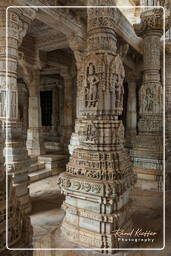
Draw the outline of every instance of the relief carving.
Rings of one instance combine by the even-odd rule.
[[[99,81],[98,77],[95,72],[95,65],[94,67],[93,63],[89,63],[88,67],[87,68],[86,86],[85,91],[85,106],[90,108],[93,107],[95,108],[97,105],[97,94]]]
[[[117,55],[112,61],[110,65],[110,91],[114,93],[114,102],[113,102],[116,109],[122,109],[123,101],[124,88],[123,87],[123,82],[125,75],[125,71],[123,66],[122,61],[119,55]]]
[[[90,123],[89,121],[85,127],[85,130],[83,132],[83,137],[84,137],[83,141],[85,141],[87,143],[91,143],[89,144],[94,143],[97,141],[97,130],[95,126],[91,120]]]
[[[149,112],[153,112],[153,95],[150,88],[147,88],[146,90],[146,94],[144,98],[145,111]]]

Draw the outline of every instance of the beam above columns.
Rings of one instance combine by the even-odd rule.
[[[67,12],[63,12],[58,8],[39,8],[36,18],[46,24],[50,27],[59,32],[59,31],[63,33],[67,36],[71,35],[75,33],[79,36],[84,37],[86,33],[86,26],[87,25],[82,22],[80,22],[77,18],[67,14],[69,13]],[[142,48],[141,44],[142,40],[141,38],[137,37],[132,26],[127,19],[119,9],[117,7],[117,15],[114,24],[113,24],[115,28],[116,33],[122,38],[130,45],[140,53],[142,54]],[[29,5],[33,5],[31,0],[20,0],[19,2],[23,4]],[[35,0],[34,3],[35,6],[46,6],[39,0]]]

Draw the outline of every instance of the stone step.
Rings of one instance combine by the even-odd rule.
[[[42,155],[38,157],[38,161],[45,164],[45,168],[51,170],[61,168],[65,168],[65,166],[68,160],[68,155],[60,154],[45,154],[47,155]]]
[[[51,171],[46,169],[42,169],[44,170],[41,170],[30,173],[29,173],[28,177],[29,175],[29,179],[30,183],[43,179],[48,177],[51,176]]]
[[[45,145],[45,149],[48,151],[57,151],[58,153],[58,151],[62,152],[63,150],[63,148],[60,142],[47,141],[43,144]]]
[[[38,160],[38,158],[36,157],[31,157],[30,160],[31,164],[33,164],[37,162]]]
[[[29,171],[29,173],[31,173],[41,170],[45,168],[45,164],[43,163],[35,162],[37,163],[33,163],[30,168]]]

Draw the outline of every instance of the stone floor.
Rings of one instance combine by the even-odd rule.
[[[33,208],[32,209],[31,220],[34,232],[34,248],[73,248],[78,249],[77,245],[69,242],[64,239],[60,231],[60,225],[65,213],[61,208],[61,205],[64,199],[64,196],[60,194],[59,188],[57,184],[57,175],[31,184],[30,189],[32,204]],[[133,216],[133,228],[143,228],[143,231],[148,230],[157,232],[157,239],[147,247],[159,248],[162,247],[161,240],[162,242],[162,193],[134,190],[132,193],[132,197],[133,203],[132,208],[134,213]],[[125,251],[115,254],[119,256],[171,256],[171,222],[169,223],[171,216],[171,191],[166,193],[166,247],[164,250],[152,251],[148,250],[144,251],[133,251],[125,252]],[[34,251],[34,256],[78,256],[101,255],[101,252],[85,251],[87,250],[76,251],[67,249],[67,250],[54,251],[56,250],[48,251],[38,250]],[[144,243],[136,245],[140,248],[144,247]]]

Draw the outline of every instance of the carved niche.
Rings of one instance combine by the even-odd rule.
[[[89,63],[89,64],[86,70],[87,71],[86,78],[85,96],[85,107],[96,107],[97,103],[97,92],[99,81],[99,79],[97,75],[96,74],[95,69],[95,65],[92,64],[94,63]]]
[[[125,71],[123,66],[122,61],[119,55],[116,55],[111,62],[110,67],[110,79],[109,83],[110,87],[110,91],[114,94],[113,99],[114,108],[116,109],[117,113],[118,114],[122,114],[123,106],[123,100],[124,90],[123,83],[125,75]]]
[[[98,139],[97,133],[97,129],[94,124],[93,121],[88,121],[86,125],[84,126],[83,137],[83,141],[90,144],[93,143],[93,144],[97,142],[97,137]]]
[[[162,113],[163,97],[163,89],[160,83],[149,83],[147,84],[143,84],[140,90],[140,114],[150,114],[154,113],[158,114]]]
[[[101,91],[101,87],[105,84],[105,64],[103,58],[93,55],[87,57],[87,61],[85,63],[84,73],[80,73],[79,80],[78,85],[79,83],[80,91],[81,91],[80,96],[80,108],[84,113],[85,114],[91,110],[97,110],[98,107],[100,94],[98,93]]]

